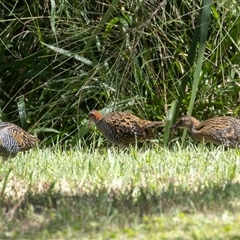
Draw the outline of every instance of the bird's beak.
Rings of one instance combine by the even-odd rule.
[[[170,130],[173,130],[177,128],[177,124],[175,122],[175,124],[171,126]]]
[[[88,121],[88,123],[87,127],[90,128],[94,123],[90,121]]]

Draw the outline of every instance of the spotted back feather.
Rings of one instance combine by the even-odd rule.
[[[28,133],[18,126],[12,123],[6,122],[1,122],[0,125],[0,156],[1,156],[5,159],[10,157],[12,158],[16,156],[19,151],[25,151],[30,149],[36,146],[37,142],[39,142],[38,138]]]
[[[214,143],[218,145],[223,145],[227,147],[235,148],[236,147],[240,148],[240,120],[232,117],[225,116],[212,118],[202,122],[199,121],[195,118],[191,116],[184,116],[177,121],[172,127],[172,129],[177,128],[185,128],[190,131],[193,138],[198,141],[210,142]]]
[[[150,139],[154,138],[154,129],[164,126],[164,122],[156,121],[154,122],[146,120],[143,120],[128,112],[112,112],[104,116],[102,116],[98,111],[94,110],[89,113],[89,120],[95,122],[98,129],[103,135],[107,139],[111,142],[118,145],[126,146],[130,144],[134,144],[136,141],[141,142]]]

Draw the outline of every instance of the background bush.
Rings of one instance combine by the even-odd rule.
[[[222,115],[239,116],[240,87],[240,9],[238,1],[228,0],[214,1],[210,9],[211,1],[146,1],[72,1],[10,1],[2,0],[0,14],[1,40],[0,49],[0,111],[2,121],[10,121],[34,132],[43,140],[43,144],[60,143],[75,145],[79,139],[88,143],[94,133],[86,127],[88,112],[94,108],[105,113],[112,110],[128,110],[141,117],[156,120],[166,119],[169,124],[165,128],[164,139],[166,145],[169,139],[169,125],[181,114],[190,113],[202,120],[213,116]],[[204,47],[202,67],[197,64],[202,43]],[[202,27],[205,23],[208,28],[207,37],[204,43],[198,40],[205,34]],[[211,22],[205,20],[205,8],[211,10]],[[195,88],[196,98],[192,95]],[[191,100],[194,106],[191,111]]]

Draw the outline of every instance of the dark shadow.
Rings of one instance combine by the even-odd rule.
[[[118,224],[123,224],[127,221],[128,222],[137,217],[141,219],[143,215],[150,215],[173,214],[177,212],[182,212],[186,214],[190,214],[196,212],[218,212],[227,211],[234,212],[238,211],[234,203],[240,202],[240,184],[229,181],[226,181],[220,184],[209,183],[208,187],[199,184],[194,191],[187,190],[180,186],[169,185],[166,189],[161,190],[153,190],[146,188],[141,188],[136,196],[134,185],[130,186],[128,192],[122,193],[118,190],[109,192],[106,188],[99,189],[95,189],[89,193],[81,193],[72,196],[54,192],[53,185],[45,192],[41,194],[36,194],[28,192],[21,201],[13,202],[2,199],[1,204],[2,215],[8,216],[8,213],[14,209],[14,223],[26,218],[30,207],[35,214],[46,216],[47,220],[44,229],[48,229],[49,234],[59,230],[67,224],[70,224],[85,231],[91,231],[92,228],[88,222],[101,222],[101,219],[112,216],[116,217]],[[50,217],[51,213],[56,213],[54,217]],[[34,228],[28,231],[34,231]]]

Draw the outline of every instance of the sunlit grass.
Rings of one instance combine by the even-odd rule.
[[[51,150],[47,149],[31,151],[25,154],[19,154],[17,158],[2,162],[0,173],[1,210],[0,227],[0,238],[67,238],[71,237],[81,239],[189,239],[220,238],[225,239],[229,236],[239,236],[240,204],[240,173],[239,169],[240,153],[234,149],[225,151],[221,148],[209,148],[199,145],[197,147],[191,146],[185,149],[176,146],[172,149],[157,147],[150,149],[120,149],[116,148],[102,149],[82,149],[71,151]]]

